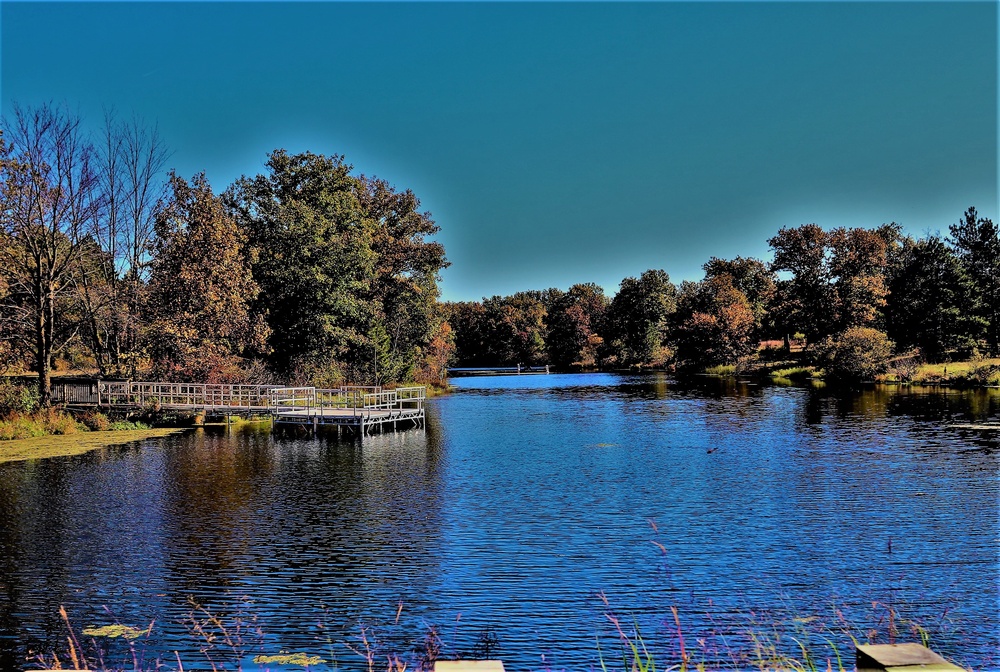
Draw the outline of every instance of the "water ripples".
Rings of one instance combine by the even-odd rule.
[[[665,377],[595,375],[459,379],[457,393],[432,401],[427,431],[380,435],[361,443],[276,438],[265,432],[210,430],[69,458],[0,466],[0,553],[5,560],[1,574],[0,666],[21,665],[25,651],[60,647],[59,604],[80,627],[117,620],[136,625],[158,619],[152,647],[197,660],[197,645],[180,623],[197,603],[224,617],[253,616],[266,633],[265,649],[314,652],[353,670],[365,662],[344,645],[358,645],[361,624],[374,625],[388,648],[419,650],[426,627],[436,625],[449,653],[470,652],[486,628],[495,631],[508,669],[590,669],[599,662],[595,641],[614,642],[601,594],[662,653],[673,646],[671,606],[679,606],[686,632],[718,644],[712,633],[735,632],[763,614],[831,618],[834,604],[862,625],[888,602],[936,631],[935,646],[978,668],[997,660],[997,453],[993,435],[947,427],[948,423],[994,417],[998,402],[987,393],[924,394],[882,388],[846,394],[705,380],[682,384]]]

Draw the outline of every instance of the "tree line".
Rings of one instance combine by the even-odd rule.
[[[674,367],[685,369],[746,363],[766,342],[780,342],[786,350],[794,339],[806,347],[818,363],[849,376],[868,377],[884,371],[892,354],[910,353],[932,363],[981,354],[1000,355],[1000,240],[996,224],[969,208],[945,237],[931,234],[915,240],[893,222],[873,228],[837,228],[827,232],[815,224],[783,228],[767,241],[774,257],[769,263],[755,258],[709,259],[703,266],[704,280],[674,284],[662,269],[623,279],[618,292],[610,299],[597,284],[578,284],[565,291],[550,289],[445,305],[443,311],[454,331],[457,363],[463,367],[550,363],[560,367]]]
[[[429,238],[439,229],[411,190],[399,191],[383,180],[356,173],[343,156],[273,151],[262,174],[243,177],[217,193],[203,173],[188,178],[165,170],[169,154],[156,129],[109,112],[97,137],[86,134],[78,117],[52,104],[33,108],[16,107],[0,128],[0,360],[8,368],[24,366],[37,372],[41,402],[48,402],[53,361],[58,357],[79,357],[104,377],[217,382],[272,382],[279,379],[331,386],[345,381],[381,384],[416,378],[441,379],[451,353],[451,331],[438,305],[439,273],[447,264],[443,247]]]
[[[58,106],[44,105],[34,108],[16,107],[0,129],[0,365],[36,370],[42,402],[49,399],[52,364],[58,357],[79,359],[103,377],[224,382],[392,383],[406,380],[443,381],[448,366],[554,365],[561,368],[674,367],[684,369],[748,362],[765,342],[803,342],[820,362],[865,376],[878,372],[893,353],[916,353],[929,362],[1000,352],[1000,241],[995,223],[969,208],[945,236],[908,237],[896,223],[870,228],[823,229],[813,223],[779,230],[768,242],[774,259],[708,259],[703,280],[674,284],[663,269],[623,279],[613,298],[593,282],[456,303],[439,302],[439,272],[448,265],[443,247],[430,238],[440,230],[411,191],[398,191],[382,179],[358,174],[342,156],[272,151],[261,174],[242,177],[217,193],[203,173],[187,178],[164,170],[170,155],[155,128],[108,113],[97,136],[86,135],[79,119]]]

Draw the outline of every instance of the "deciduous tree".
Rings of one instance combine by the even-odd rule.
[[[240,382],[245,360],[264,354],[268,330],[260,316],[252,315],[250,308],[260,291],[251,274],[251,261],[242,232],[215,195],[203,174],[197,175],[189,182],[173,173],[170,178],[171,198],[157,214],[155,222],[157,236],[149,290],[149,314],[151,319],[148,340],[154,375],[157,379],[214,382]]]
[[[749,304],[754,316],[754,338],[761,339],[768,335],[768,331],[771,326],[768,319],[768,313],[775,298],[776,290],[776,278],[774,272],[763,262],[754,258],[738,257],[732,260],[726,260],[713,257],[703,265],[707,280],[718,277],[728,276],[735,288],[742,292]]]
[[[860,228],[838,228],[829,233],[830,256],[829,265],[833,283],[836,328],[844,332],[852,327],[873,326],[880,320],[882,310],[885,306],[889,289],[887,272],[894,247],[898,246],[901,235],[901,228],[895,222],[873,230]]]
[[[722,273],[697,283],[689,282],[682,283],[677,300],[677,311],[673,317],[674,325],[672,337],[676,350],[675,354],[682,366],[700,367],[724,364],[735,364],[757,350],[758,341],[755,336],[755,315],[750,302],[742,291],[736,287],[730,274]]]
[[[78,288],[85,316],[83,333],[93,353],[100,373],[105,376],[134,377],[139,362],[142,300],[149,274],[150,254],[155,233],[154,218],[166,195],[162,172],[167,156],[166,148],[155,127],[148,127],[134,116],[128,121],[119,120],[112,110],[106,116],[97,154],[97,164],[105,208],[93,234],[93,240],[100,252],[91,263],[83,267]]]
[[[591,283],[573,285],[566,293],[556,294],[550,290],[552,297],[551,306],[548,307],[546,321],[547,327],[546,344],[550,362],[559,367],[567,367],[574,364],[592,366],[597,362],[598,349],[603,341],[599,335],[602,330],[604,318],[609,302],[600,286]]]
[[[823,340],[818,348],[820,361],[829,377],[842,380],[855,381],[870,380],[887,371],[894,346],[885,333],[872,327],[854,326]]]
[[[810,342],[830,333],[833,327],[834,300],[829,269],[827,262],[827,235],[817,224],[807,224],[794,228],[783,228],[768,242],[774,254],[771,270],[790,274],[790,278],[778,280],[774,312],[776,325],[787,335],[796,331],[804,333]]]
[[[439,271],[447,264],[442,245],[427,238],[439,230],[428,213],[419,211],[419,201],[411,191],[397,192],[381,179],[353,175],[343,157],[307,153],[292,155],[278,149],[269,156],[266,174],[241,179],[227,192],[226,200],[258,255],[252,270],[263,291],[255,311],[266,316],[271,327],[272,364],[280,371],[298,372],[303,377],[358,382],[391,382],[410,376],[438,326],[434,316]]]
[[[619,291],[612,300],[607,313],[605,343],[607,355],[623,365],[663,365],[668,361],[670,354],[667,344],[670,317],[676,309],[676,289],[664,270],[646,270],[638,279],[631,277],[625,278],[621,283]]]
[[[21,347],[30,352],[39,377],[39,396],[41,404],[48,404],[51,392],[51,358],[77,331],[64,318],[60,308],[75,287],[83,254],[89,249],[85,242],[93,233],[103,207],[93,148],[84,137],[79,119],[65,110],[49,105],[29,109],[14,105],[13,116],[4,122],[5,142],[0,160],[0,270],[6,290],[0,315],[6,333],[20,340]]]

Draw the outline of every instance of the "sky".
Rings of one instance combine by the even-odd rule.
[[[172,153],[167,164],[185,178],[203,170],[218,193],[239,176],[262,173],[267,154],[274,149],[344,155],[357,172],[386,179],[399,190],[412,189],[436,221],[451,265],[442,273],[442,299],[459,301],[594,281],[613,296],[622,278],[660,267],[675,281],[700,279],[708,257],[770,256],[766,240],[786,225],[875,226],[895,220],[914,236],[947,231],[970,205],[997,220],[997,4],[992,2],[662,2],[162,3],[14,2],[0,1],[0,110],[9,115],[13,104],[64,103],[96,131],[107,106],[155,125]]]

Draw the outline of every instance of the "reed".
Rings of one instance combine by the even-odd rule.
[[[500,639],[491,627],[479,632],[473,647],[463,651],[448,642],[458,640],[459,618],[449,639],[438,625],[429,625],[414,639],[401,632],[402,603],[390,621],[361,623],[355,639],[337,642],[325,634],[328,652],[274,650],[248,599],[240,597],[223,618],[198,602],[190,601],[190,612],[183,622],[192,641],[187,651],[197,650],[201,658],[183,660],[177,651],[151,659],[146,655],[154,634],[154,622],[142,627],[118,623],[84,628],[78,637],[63,607],[59,613],[66,628],[64,651],[35,660],[44,669],[138,672],[201,670],[262,670],[363,668],[367,672],[429,672],[439,659],[488,659],[498,657]],[[930,631],[902,615],[896,605],[873,601],[864,623],[853,623],[840,608],[833,607],[829,618],[773,612],[748,612],[742,615],[743,625],[732,632],[729,628],[695,633],[687,630],[681,609],[670,605],[657,631],[659,642],[643,634],[636,619],[618,615],[603,592],[600,596],[605,624],[610,626],[610,638],[596,640],[596,666],[603,672],[702,672],[752,670],[762,672],[847,672],[854,669],[844,643],[891,643],[912,640],[930,646]],[[320,618],[320,633],[328,631]]]

